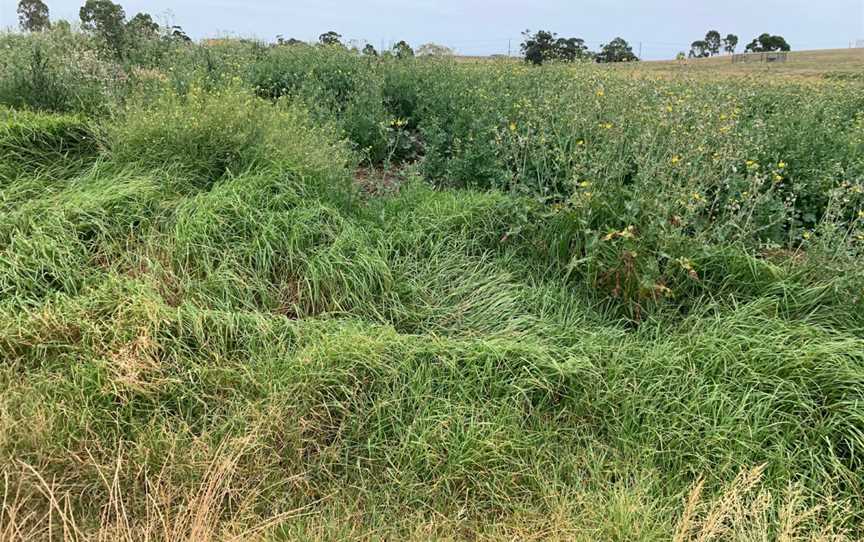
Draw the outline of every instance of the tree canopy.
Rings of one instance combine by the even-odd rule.
[[[722,38],[720,32],[716,30],[709,30],[703,39],[695,41],[691,44],[691,48],[688,56],[691,58],[702,58],[719,55],[724,51],[730,54],[734,53],[739,42],[739,38],[734,34],[729,34],[724,38]]]
[[[703,40],[697,40],[692,43],[690,51],[688,56],[691,58],[705,58],[710,56],[710,52],[708,43]]]
[[[542,30],[532,34],[530,30],[526,30],[523,34],[524,41],[521,45],[521,50],[526,61],[539,66],[545,62],[555,60],[569,62],[591,57],[592,55],[582,38],[560,38],[554,33]]]
[[[334,31],[329,31],[319,36],[319,43],[323,45],[342,45],[341,38],[342,40],[342,35]]]
[[[706,49],[710,56],[719,55],[721,50],[722,42],[721,34],[716,30],[711,30],[706,33],[705,39]]]
[[[169,26],[163,27],[154,21],[152,16],[146,13],[138,13],[128,21],[123,6],[110,0],[87,0],[79,11],[82,29],[100,39],[105,49],[118,58],[128,59],[130,55],[142,54],[152,54],[152,50],[148,53],[146,43],[160,41],[190,42],[191,40],[180,26]]]
[[[445,46],[433,43],[426,43],[419,46],[416,52],[418,56],[452,56],[454,53],[453,49]]]
[[[414,51],[410,45],[406,41],[402,40],[393,46],[392,51],[396,57],[401,59],[415,57]]]
[[[737,35],[729,33],[723,41],[723,47],[725,52],[729,54],[733,54],[736,50],[739,42],[739,38]]]
[[[169,38],[184,42],[192,42],[191,38],[187,35],[181,26],[174,25],[169,28],[168,36]]]
[[[24,31],[31,32],[38,32],[46,30],[50,28],[49,7],[41,0],[21,0],[18,4],[17,11],[20,28]]]
[[[283,35],[277,35],[277,45],[284,46],[291,46],[304,44],[304,42],[295,38],[290,38],[286,39]]]
[[[570,62],[589,57],[590,52],[584,40],[580,38],[559,38],[555,43],[555,57],[556,59]]]
[[[524,40],[521,46],[522,53],[526,61],[536,65],[540,65],[554,57],[553,50],[554,52],[556,34],[546,31],[541,30],[532,35],[529,29],[523,32]]]
[[[630,62],[639,61],[639,59],[634,53],[632,48],[627,41],[620,37],[618,37],[608,43],[602,46],[600,51],[596,57],[597,62],[602,63],[625,62]]]
[[[788,51],[792,50],[790,46],[782,36],[776,35],[772,35],[768,33],[764,33],[751,41],[747,46],[745,50],[748,52],[767,52]]]
[[[107,0],[87,0],[84,6],[80,7],[79,14],[83,29],[102,38],[107,46],[118,56],[122,56],[124,49],[126,22],[125,10],[120,5]]]
[[[126,25],[127,29],[135,36],[146,38],[153,38],[158,36],[160,28],[159,24],[153,21],[152,17],[148,14],[144,13],[137,13]]]

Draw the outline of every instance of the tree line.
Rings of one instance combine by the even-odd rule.
[[[191,41],[180,26],[160,26],[148,13],[139,13],[127,20],[123,7],[109,0],[87,0],[78,13],[83,30],[99,37],[107,49],[118,57],[123,57],[132,42],[143,39],[155,39]],[[602,45],[598,51],[591,51],[583,39],[560,37],[555,33],[543,30],[533,33],[526,29],[520,48],[525,61],[537,65],[552,61],[572,62],[579,61],[592,61],[600,63],[633,62],[639,59],[628,42],[620,36]],[[703,39],[692,42],[689,54],[690,58],[704,58],[718,55],[722,52],[733,55],[739,43],[739,37],[730,33],[724,39],[718,30],[709,30]],[[20,0],[17,11],[21,30],[37,32],[49,29],[51,25],[49,8],[43,0]],[[440,56],[455,54],[452,49],[432,43],[423,44],[416,51],[403,39],[381,54],[404,58],[416,56]],[[764,33],[751,41],[745,48],[746,52],[790,51],[791,47],[783,37]],[[333,30],[319,36],[318,44],[326,46],[347,46],[342,43],[342,36]],[[355,47],[360,54],[377,57],[380,53],[369,43],[361,49]],[[276,45],[295,45],[305,43],[296,39],[277,36]],[[68,22],[62,20],[59,24],[69,26]],[[686,56],[682,51],[678,58]]]
[[[366,43],[362,48],[343,43],[341,34],[334,31],[329,31],[319,36],[317,44],[323,46],[333,46],[346,48],[367,56],[394,56],[398,58],[408,58],[416,56],[450,56],[456,53],[452,49],[445,46],[433,43],[426,43],[420,46],[415,50],[406,40],[401,40],[393,45],[390,49],[379,52],[372,44]],[[277,36],[276,45],[309,45],[305,42],[292,38],[286,39],[282,36]]]
[[[160,26],[148,13],[139,13],[128,20],[123,6],[108,0],[87,0],[78,12],[82,30],[98,37],[105,47],[116,56],[122,58],[136,41],[149,39],[180,40],[186,42],[191,41],[180,26]],[[39,32],[48,30],[52,27],[49,8],[43,0],[20,0],[17,9],[20,29],[27,32]],[[381,55],[402,58],[417,56],[443,56],[455,54],[453,49],[433,43],[423,44],[415,51],[406,41],[402,40],[393,45],[391,49],[380,53]],[[329,31],[319,35],[318,44],[322,46],[331,46],[350,47],[342,42],[342,35],[334,31]],[[292,38],[287,39],[280,35],[276,39],[275,46],[306,45],[306,42]],[[356,48],[357,52],[370,56],[379,56],[379,53],[372,44],[366,44],[362,49]],[[72,26],[66,21],[58,21],[56,25],[66,27]]]
[[[595,52],[591,51],[583,39],[559,37],[556,33],[543,30],[532,33],[530,29],[523,32],[523,41],[520,48],[526,62],[536,65],[551,61],[573,62],[581,60],[601,63],[620,62],[633,62],[639,60],[629,43],[625,39],[618,37],[606,44],[601,45],[600,51]]]
[[[730,33],[724,39],[717,30],[711,30],[706,33],[705,39],[693,41],[689,54],[689,58],[705,58],[721,54],[721,50],[728,54],[735,54],[739,41],[739,36]],[[763,33],[751,41],[745,48],[745,52],[751,53],[785,51],[790,51],[791,47],[782,36]],[[678,57],[680,58],[684,56],[683,51]]]
[[[192,41],[180,26],[162,26],[155,22],[150,14],[141,12],[128,20],[123,7],[109,0],[87,0],[78,12],[82,30],[98,37],[106,48],[117,57],[123,58],[135,41],[146,39],[178,40],[185,42]],[[39,32],[52,28],[49,9],[43,0],[20,0],[17,9],[19,24],[22,30],[30,32]],[[69,21],[57,21],[57,26],[70,27]]]

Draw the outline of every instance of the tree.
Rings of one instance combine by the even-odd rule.
[[[395,56],[401,59],[414,57],[414,51],[406,41],[402,40],[393,46],[392,50]]]
[[[168,37],[172,39],[188,43],[192,41],[191,39],[185,32],[181,26],[174,25],[170,27]]]
[[[372,56],[377,57],[378,53],[374,46],[371,44],[366,44],[362,50],[362,54],[366,56]]]
[[[433,43],[426,43],[417,48],[417,56],[451,56],[455,53],[451,48]]]
[[[579,38],[560,38],[555,42],[553,54],[556,59],[571,62],[588,57],[590,53],[584,40]]]
[[[623,38],[617,37],[609,43],[602,46],[600,51],[596,57],[596,61],[600,63],[627,62],[639,61],[639,58],[634,54],[631,46]]]
[[[126,26],[125,20],[126,16],[122,7],[108,0],[87,0],[84,6],[80,8],[79,15],[84,30],[93,33],[102,38],[106,45],[119,57],[123,56]]]
[[[289,46],[300,45],[305,43],[300,40],[293,38],[285,39],[283,35],[277,35],[277,45],[282,46]]]
[[[341,41],[342,35],[341,35],[334,31],[329,31],[319,36],[319,43],[323,45],[337,45],[341,46],[342,45]]]
[[[775,36],[764,32],[763,34],[751,41],[747,46],[745,50],[748,52],[763,52],[790,51],[791,47],[782,36]]]
[[[49,7],[41,0],[20,0],[17,10],[20,28],[24,31],[29,32],[40,32],[50,28]]]
[[[126,25],[126,29],[134,36],[140,38],[149,39],[154,38],[158,35],[160,28],[159,24],[153,21],[152,17],[148,14],[144,13],[137,13]]]
[[[697,40],[692,43],[689,55],[690,58],[705,58],[710,56],[709,46],[706,41],[702,40]]]
[[[555,60],[569,62],[592,57],[594,53],[590,52],[583,39],[579,38],[558,38],[556,33],[541,30],[533,34],[528,29],[523,34],[524,40],[520,47],[526,61],[539,66],[545,62]]]
[[[706,33],[705,39],[706,49],[710,56],[719,55],[721,50],[722,42],[721,36],[719,32],[715,30],[711,30]]]
[[[523,34],[524,40],[520,47],[526,61],[536,65],[541,65],[546,61],[551,60],[555,58],[556,42],[556,34],[546,31],[541,30],[532,35],[530,30],[526,30]]]
[[[732,55],[735,51],[739,42],[738,36],[733,34],[728,34],[726,38],[723,41],[723,48],[725,52]]]
[[[779,36],[772,36],[766,47],[774,51],[780,51],[787,52],[791,50],[791,47],[788,43],[783,37],[778,35]],[[763,46],[765,45],[763,42]]]

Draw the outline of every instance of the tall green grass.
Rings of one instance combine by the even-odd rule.
[[[329,539],[804,540],[861,538],[864,431],[864,276],[860,271],[861,87],[848,83],[636,80],[586,67],[546,67],[362,58],[343,50],[227,44],[179,49],[172,58],[117,67],[130,76],[103,110],[18,103],[0,116],[0,439],[3,493],[0,539]],[[360,166],[364,183],[386,183],[383,195],[369,196],[354,181]],[[22,53],[43,37],[4,36]]]

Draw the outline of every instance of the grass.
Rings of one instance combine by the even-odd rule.
[[[360,58],[340,49],[259,46],[229,41],[213,46],[182,45],[157,63],[111,66],[130,76],[102,87],[112,98],[104,108],[90,108],[76,74],[57,74],[69,111],[50,100],[6,103],[0,141],[0,244],[0,540],[343,540],[855,540],[861,537],[864,436],[864,278],[861,274],[864,88],[854,80],[747,79],[721,82],[692,75],[642,78],[589,66],[551,66]],[[25,59],[30,40],[5,36]],[[0,79],[12,86],[21,71],[7,66]],[[74,47],[93,47],[80,35]]]
[[[793,77],[815,79],[825,78],[856,79],[864,66],[864,49],[859,48],[803,51],[793,51],[788,54],[786,63],[765,63],[755,62],[733,63],[731,56],[720,56],[704,59],[689,59],[682,61],[656,61],[642,62],[637,66],[614,66],[640,74],[671,75],[689,74],[699,76],[782,77]]]

